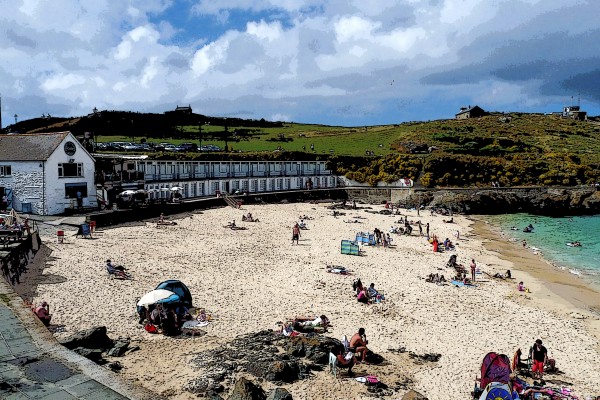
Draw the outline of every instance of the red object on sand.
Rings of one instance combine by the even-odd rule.
[[[433,242],[433,252],[437,252],[438,250],[438,243],[435,239]]]
[[[63,243],[64,239],[64,231],[60,230],[58,232],[57,230],[57,235],[58,243]]]

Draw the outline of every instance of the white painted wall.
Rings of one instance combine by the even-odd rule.
[[[94,183],[95,167],[95,163],[92,157],[76,139],[76,138],[69,133],[48,159],[45,164],[46,184],[46,209],[48,214],[51,215],[63,213],[65,209],[71,207],[71,199],[65,197],[65,183],[85,183],[87,187],[87,197],[83,197],[83,207],[97,207],[96,189]],[[74,159],[74,163],[83,163],[83,176],[71,178],[58,177],[58,163],[68,163],[70,159]],[[64,143],[68,141],[75,142],[77,150],[73,156],[68,156],[64,151]]]

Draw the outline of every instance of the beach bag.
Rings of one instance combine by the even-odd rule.
[[[366,384],[369,386],[374,386],[378,384],[380,382],[377,377],[370,375],[368,376],[366,376]]]
[[[156,327],[156,326],[151,323],[147,323],[144,327],[145,330],[149,333],[157,333],[158,331]]]

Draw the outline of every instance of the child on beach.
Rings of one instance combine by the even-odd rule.
[[[292,243],[293,245],[295,240],[297,245],[299,244],[300,231],[300,227],[298,223],[296,223],[293,228]]]

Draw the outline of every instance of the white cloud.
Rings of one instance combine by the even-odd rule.
[[[73,86],[82,84],[85,82],[85,78],[81,76],[74,74],[59,74],[47,79],[42,82],[41,87],[44,91],[49,92],[56,90],[62,90],[70,88]]]
[[[389,102],[406,95],[416,102],[441,104],[426,119],[442,116],[448,106],[470,97],[472,103],[492,103],[506,109],[546,106],[560,95],[560,83],[576,74],[596,71],[594,56],[600,51],[600,35],[596,23],[597,4],[578,0],[401,0],[394,2],[383,0],[320,1],[314,0],[204,0],[176,3],[170,0],[130,0],[126,2],[63,0],[0,0],[0,53],[0,82],[9,82],[2,95],[15,101],[37,96],[46,99],[16,112],[20,115],[60,111],[78,115],[102,105],[109,109],[156,110],[166,103],[184,100],[199,109],[216,109],[221,115],[249,109],[256,116],[270,115],[298,121],[298,116],[311,115],[316,120],[337,114],[337,123],[372,117],[374,123],[387,122],[387,114],[378,114],[378,109],[393,109]],[[523,67],[529,78],[514,77],[511,68],[546,60],[552,69],[539,70]],[[594,97],[585,103],[598,108],[600,97],[597,89],[588,89]],[[190,12],[184,19],[171,16]],[[402,107],[419,113],[420,107]],[[363,111],[339,113],[338,109]]]

